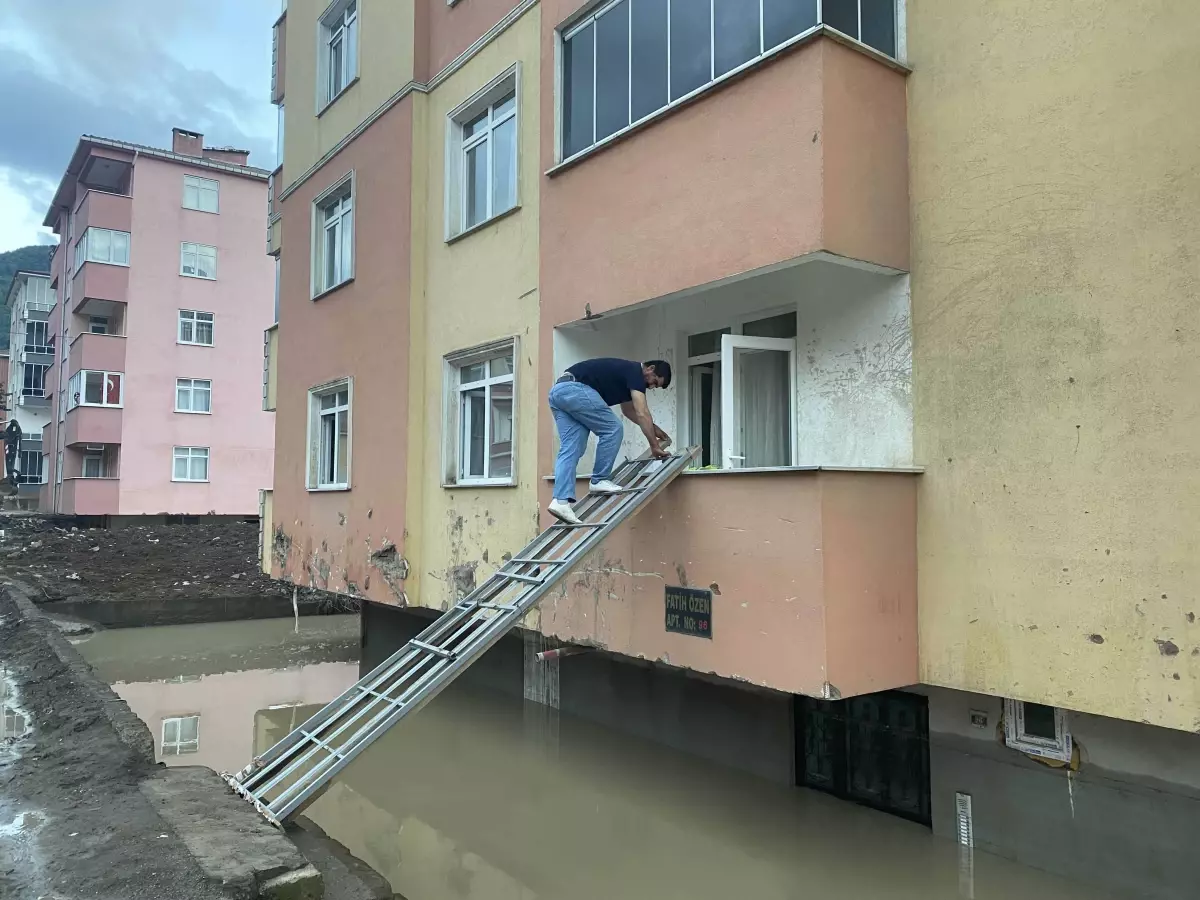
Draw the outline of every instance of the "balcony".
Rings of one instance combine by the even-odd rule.
[[[69,371],[76,372],[83,370],[118,372],[124,372],[126,356],[126,337],[118,335],[83,333],[76,336],[70,344],[69,359]]]
[[[286,24],[287,20],[286,10],[272,28],[272,59],[270,93],[270,101],[277,105],[284,101],[285,87],[286,47]]]
[[[51,407],[51,399],[46,393],[44,389],[30,389],[27,391],[22,391],[17,401],[20,406],[31,409],[45,409]]]
[[[909,219],[905,70],[876,52],[835,37],[819,26],[774,52],[619,131],[563,161],[567,148],[555,147],[555,129],[542,129],[542,165],[550,174],[540,187],[543,316],[553,325],[642,303],[824,253],[890,272],[908,271]],[[550,64],[542,67],[543,121],[553,121],[557,74]],[[543,9],[543,30],[555,28],[554,18]]]
[[[122,409],[114,407],[95,407],[82,405],[67,411],[64,428],[64,442],[66,446],[77,446],[83,444],[120,444],[122,440]]]
[[[65,515],[116,515],[119,509],[119,479],[115,478],[64,478],[61,490],[61,513]]]
[[[130,232],[132,219],[132,196],[89,189],[84,195],[76,210],[75,233],[81,236],[88,227],[96,227],[123,232]]]
[[[93,304],[126,303],[128,296],[129,270],[128,266],[91,262],[86,262],[74,276],[72,288],[72,312],[78,314],[87,313]]]
[[[55,360],[54,347],[47,345],[38,345],[26,344],[21,352],[21,363],[28,365],[52,365]]]
[[[904,472],[814,470],[684,475],[609,538],[571,574],[567,595],[542,604],[541,631],[556,638],[784,691],[831,699],[909,685],[918,681],[916,582],[916,476]],[[666,592],[675,586],[699,589],[712,602],[707,634],[672,632]]]

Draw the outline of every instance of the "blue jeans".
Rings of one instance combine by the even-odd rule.
[[[549,394],[550,407],[556,423],[560,439],[560,448],[555,465],[554,500],[575,500],[575,485],[578,463],[586,449],[589,432],[598,435],[598,445],[592,477],[593,483],[609,478],[623,439],[624,430],[621,422],[594,389],[578,382],[563,382],[554,385]]]

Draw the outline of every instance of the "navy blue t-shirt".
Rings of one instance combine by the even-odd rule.
[[[596,390],[607,405],[616,406],[631,400],[631,392],[636,391],[645,393],[646,389],[646,382],[641,363],[627,360],[612,358],[597,358],[580,362],[570,367],[566,371],[572,374],[577,381]]]

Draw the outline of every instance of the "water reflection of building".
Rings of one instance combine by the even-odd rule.
[[[298,634],[290,620],[111,631],[98,634],[79,646],[91,664],[150,729],[158,758],[168,765],[204,765],[218,771],[239,769],[252,756],[261,715],[282,711],[288,724],[294,721],[291,713],[296,707],[327,702],[345,690],[357,678],[357,623],[344,617],[321,617],[302,620]]]

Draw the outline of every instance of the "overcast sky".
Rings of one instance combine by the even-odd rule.
[[[231,145],[251,150],[250,164],[269,169],[273,164],[276,112],[269,100],[271,26],[280,12],[280,0],[0,0],[0,251],[57,240],[40,224],[81,134],[92,134],[169,149],[172,126],[202,132],[208,146]]]

